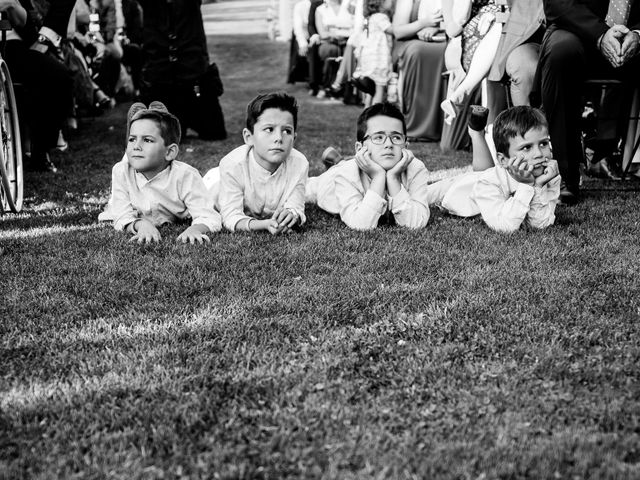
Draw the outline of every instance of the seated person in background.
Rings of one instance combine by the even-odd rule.
[[[348,227],[359,230],[370,230],[376,228],[382,218],[389,221],[392,217],[398,225],[413,228],[421,228],[427,225],[430,215],[427,185],[429,181],[427,169],[407,148],[405,119],[400,110],[392,104],[386,102],[373,105],[363,110],[357,121],[356,157],[340,162],[319,176],[308,179],[305,199],[332,214],[338,215]]]
[[[408,138],[427,141],[438,141],[442,133],[442,112],[440,108],[444,86],[443,72],[445,43],[442,41],[440,25],[443,18],[439,0],[397,0],[392,18],[395,41],[392,51],[392,60],[397,66],[399,73],[398,91],[400,92],[401,108],[406,120]],[[422,11],[427,11],[422,18]]]
[[[304,209],[304,191],[308,173],[308,162],[305,156],[293,148],[296,135],[298,106],[295,98],[285,93],[269,93],[256,96],[247,107],[246,127],[243,132],[245,144],[233,150],[220,161],[220,166],[212,169],[205,175],[204,180],[210,192],[212,203],[221,213],[224,226],[231,231],[260,231],[265,230],[274,235],[287,232],[306,221]]]
[[[502,31],[502,24],[496,21],[496,16],[501,8],[494,4],[493,0],[444,0],[447,7],[443,9],[448,34],[451,38],[445,53],[446,67],[451,73],[447,98],[441,103],[441,107],[445,113],[445,122],[450,124],[457,115],[457,109],[462,108],[463,102],[488,74],[496,54]],[[451,19],[446,15],[451,10]]]
[[[505,101],[504,105],[498,105],[497,91],[503,92],[503,88],[499,83],[506,77],[509,82],[509,93],[513,106],[524,105],[530,105],[529,96],[532,90],[538,58],[540,44],[544,31],[544,23],[545,19],[542,0],[510,0],[508,17],[503,27],[495,58],[488,75],[488,106],[494,117],[507,106]],[[493,123],[491,117],[488,122]]]
[[[541,111],[528,106],[518,106],[501,112],[494,121],[493,138],[497,152],[497,165],[484,171],[467,173],[429,185],[429,203],[440,207],[451,214],[466,217],[480,214],[487,225],[492,229],[503,232],[517,231],[523,223],[534,228],[544,228],[553,224],[560,190],[560,177],[558,173],[558,162],[552,158],[552,154],[547,122]],[[472,135],[474,163],[487,163],[491,157],[484,138],[484,125],[470,128],[477,131]]]
[[[590,78],[609,78],[621,80],[625,83],[625,90],[637,85],[640,73],[640,1],[555,0],[543,2],[548,26],[541,46],[537,75],[540,80],[542,105],[549,122],[549,127],[559,161],[563,185],[561,196],[562,203],[571,204],[579,201],[580,165],[584,159],[581,140],[580,118],[582,110],[582,97],[584,81]],[[616,113],[618,118],[627,120],[631,101]]]
[[[386,89],[391,71],[391,37],[393,29],[386,6],[389,2],[385,0],[365,0],[364,10],[365,30],[360,36],[355,52],[357,66],[353,75],[354,79],[366,80],[375,84],[375,92],[373,96],[369,95],[364,105],[368,106],[373,103],[380,103],[385,100]]]
[[[324,0],[326,1],[315,10],[315,25],[319,38],[318,54],[322,65],[322,74],[321,89],[318,93],[318,97],[322,98],[331,93],[331,86],[335,79],[338,67],[335,59],[341,56],[354,27],[354,19],[355,5],[352,5],[352,0]]]
[[[177,237],[177,241],[184,243],[200,243],[209,241],[208,233],[221,231],[221,216],[212,208],[202,178],[196,169],[182,162],[175,160],[178,154],[181,131],[178,119],[167,111],[166,107],[160,102],[152,102],[148,109],[141,103],[132,104],[128,114],[128,136],[126,154],[112,169],[112,193],[105,211],[99,215],[99,221],[113,221],[115,230],[125,230],[133,234],[132,241],[147,243],[161,241],[161,236],[158,227],[191,217],[193,224]]]

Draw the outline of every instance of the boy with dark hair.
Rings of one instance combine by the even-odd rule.
[[[430,214],[428,199],[428,173],[423,163],[415,158],[407,148],[405,119],[400,110],[390,103],[383,102],[364,109],[357,120],[355,149],[356,153],[354,158],[340,162],[318,177],[309,178],[306,191],[307,201],[314,203],[329,213],[338,214],[346,225],[353,229],[368,230],[376,228],[380,219],[387,214],[393,218],[397,224],[411,228],[421,228],[427,224]]]
[[[298,106],[295,98],[285,93],[269,93],[256,96],[247,107],[246,127],[243,131],[244,145],[236,148],[221,160],[219,167],[211,169],[203,178],[211,194],[213,204],[221,213],[224,226],[231,231],[259,231],[266,230],[273,234],[287,233],[297,225],[302,225],[306,220],[304,209],[304,191],[308,173],[308,162],[305,156],[293,148],[296,135]]]
[[[143,243],[161,240],[158,226],[192,217],[192,224],[176,240],[185,243],[200,243],[209,241],[208,233],[222,230],[220,215],[211,207],[205,185],[198,171],[185,163],[175,160],[178,154],[181,132],[179,120],[167,110],[161,102],[152,102],[148,108],[141,103],[135,103],[129,110],[127,128],[128,141],[125,157],[112,168],[112,193],[106,209],[99,217],[100,221],[113,221],[115,230],[126,230],[134,235],[131,240]]]
[[[528,106],[517,106],[501,112],[494,121],[493,138],[497,153],[497,165],[484,171],[472,172],[437,182],[429,186],[430,205],[437,205],[452,214],[466,217],[480,214],[487,225],[496,231],[511,232],[518,230],[523,223],[534,228],[544,228],[554,223],[556,207],[560,191],[560,180],[557,161],[553,159],[547,121],[541,111]],[[474,162],[486,162],[488,150],[482,134],[472,135],[474,151]]]

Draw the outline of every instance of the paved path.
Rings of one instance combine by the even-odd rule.
[[[202,11],[205,30],[207,35],[240,35],[263,34],[267,40],[267,14],[269,5],[271,5],[271,0],[220,0],[220,1],[202,6]],[[272,5],[277,8],[276,1]],[[278,20],[274,18],[274,22]]]

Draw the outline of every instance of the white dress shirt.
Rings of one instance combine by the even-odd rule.
[[[149,180],[131,167],[125,154],[122,160],[112,168],[112,193],[104,212],[99,215],[99,221],[113,221],[115,230],[123,230],[132,222],[140,218],[148,220],[155,226],[191,218],[193,225],[200,224],[207,226],[211,232],[221,231],[221,217],[213,208],[206,188],[199,172],[188,164],[175,160],[170,163],[168,167]]]
[[[384,198],[369,189],[371,181],[359,168],[354,158],[342,162],[317,177],[310,178],[307,187],[307,200],[316,203],[319,207],[332,214],[339,214],[343,222],[351,228],[359,230],[370,230],[376,228],[380,217],[388,211],[392,213],[397,224],[410,228],[421,228],[427,225],[430,215],[428,200],[428,172],[421,160],[413,159],[401,177],[401,190],[394,196],[386,195]]]
[[[290,156],[272,173],[257,163],[252,148],[247,145],[242,145],[225,156],[220,162],[220,166],[207,172],[204,179],[211,196],[213,204],[219,207],[224,226],[231,231],[235,231],[235,227],[240,220],[253,218],[258,219],[269,219],[278,209],[285,208],[295,211],[302,225],[306,220],[304,209],[304,195],[309,166],[306,157],[297,150],[292,149]]]
[[[452,178],[439,181],[429,186],[430,205],[439,205],[451,214],[466,217],[480,214],[487,225],[492,229],[503,232],[512,232],[518,230],[523,223],[534,228],[546,228],[555,222],[555,208],[558,202],[560,189],[560,175],[553,179],[543,187],[537,187],[518,182],[502,167],[497,166],[480,172],[471,172]]]

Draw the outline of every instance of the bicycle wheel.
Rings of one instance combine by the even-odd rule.
[[[16,102],[11,77],[6,62],[0,58],[0,137],[2,141],[0,148],[0,172],[2,179],[0,187],[0,210],[5,211],[9,210],[16,213],[22,209],[23,197],[23,179],[22,152]]]

